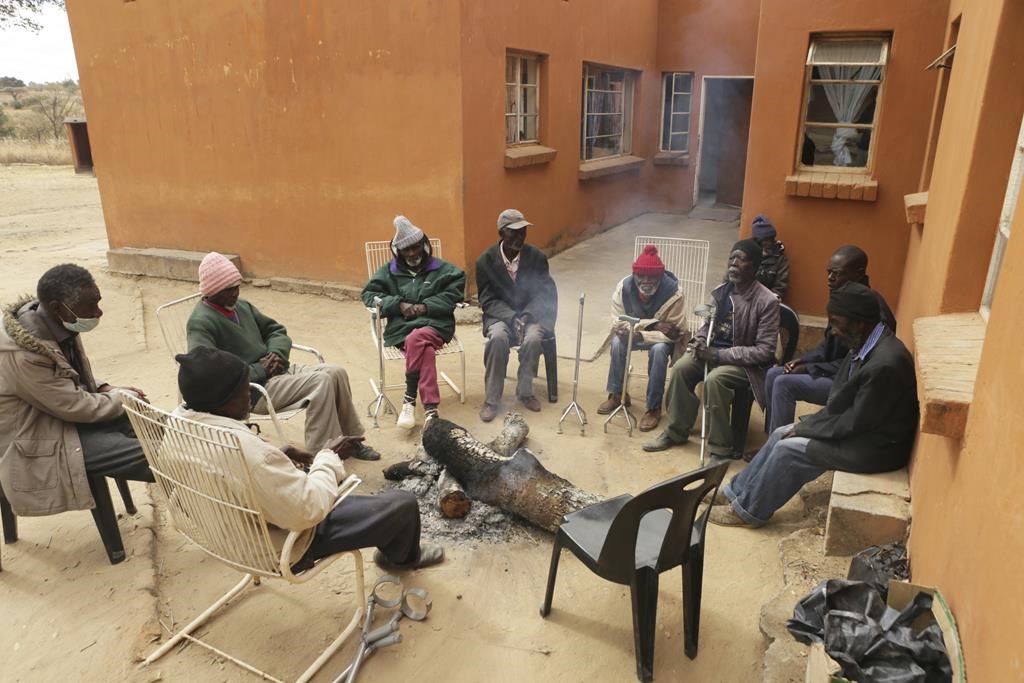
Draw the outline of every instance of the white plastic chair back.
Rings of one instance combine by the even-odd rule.
[[[166,499],[174,523],[179,532],[211,556],[241,571],[255,575],[281,577],[279,555],[271,541],[266,522],[256,503],[249,469],[242,453],[238,437],[230,431],[205,425],[169,414],[132,396],[124,395],[122,401],[156,480]]]
[[[388,263],[394,258],[390,245],[390,240],[383,241],[367,241],[365,244],[365,250],[367,266],[367,277],[371,278],[375,272]],[[443,259],[441,242],[439,238],[430,238],[429,242],[431,246],[432,256]]]
[[[687,309],[687,326],[690,333],[694,334],[704,322],[692,312],[696,306],[706,302],[708,257],[710,244],[708,240],[701,240],[653,236],[636,236],[635,241],[634,259],[639,256],[646,245],[654,245],[667,270],[673,273],[682,285],[685,296],[685,305]]]

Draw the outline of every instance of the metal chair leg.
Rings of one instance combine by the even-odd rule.
[[[123,561],[126,556],[107,482],[105,477],[101,475],[89,476],[89,483],[95,502],[95,506],[92,510],[93,517],[111,564],[117,564]]]

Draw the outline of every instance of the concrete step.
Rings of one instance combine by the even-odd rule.
[[[826,525],[824,546],[826,555],[852,555],[869,546],[883,544],[904,539],[911,515],[909,483],[906,468],[892,472],[868,475],[843,472],[835,472]]]

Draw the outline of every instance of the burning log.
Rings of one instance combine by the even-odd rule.
[[[444,469],[439,478],[437,484],[437,505],[444,517],[461,519],[469,513],[472,503],[470,498],[456,479]]]
[[[440,418],[429,420],[424,427],[422,435],[423,446],[427,454],[446,467],[447,473],[456,478],[470,497],[513,513],[540,527],[552,532],[556,531],[564,515],[600,501],[599,497],[575,487],[571,482],[548,471],[527,448],[516,448],[527,435],[528,427],[522,417],[516,414],[508,414],[502,434],[489,446],[480,442],[460,426]],[[500,453],[494,447],[515,451],[511,455]]]

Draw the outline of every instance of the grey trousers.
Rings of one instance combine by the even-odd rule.
[[[91,475],[98,474],[116,478],[147,482],[154,482],[154,477],[148,465],[140,443],[135,434],[128,418],[125,416],[111,421],[96,423],[80,423],[76,426],[81,443],[86,472]]]
[[[307,449],[316,452],[330,440],[340,435],[353,436],[363,435],[365,431],[352,400],[352,394],[347,372],[339,366],[328,364],[305,365],[291,364],[287,372],[269,379],[265,387],[277,411],[300,403],[307,403],[304,438]],[[253,413],[267,413],[266,399],[261,398],[253,407]]]
[[[499,321],[490,325],[487,329],[484,355],[485,371],[485,402],[492,405],[497,405],[502,397],[510,350],[516,341],[512,332],[506,323]],[[542,352],[543,329],[539,324],[531,323],[526,326],[523,344],[518,347],[519,365],[517,379],[517,397],[526,398],[534,396],[533,381],[538,371],[539,360]]]
[[[744,368],[730,365],[720,365],[710,368],[704,390],[708,419],[708,449],[712,454],[727,457],[735,456],[730,422],[731,408],[736,389],[750,384]],[[666,404],[669,420],[666,431],[673,440],[680,443],[687,440],[700,408],[700,402],[694,391],[697,385],[704,380],[704,362],[697,360],[692,352],[687,352],[672,367],[669,387],[666,398]]]

